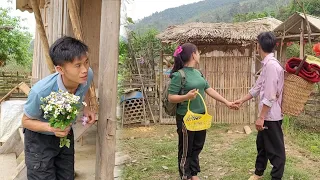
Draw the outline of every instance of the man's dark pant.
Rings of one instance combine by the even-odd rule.
[[[65,147],[59,148],[60,138],[53,135],[46,135],[35,132],[25,129],[25,160],[27,168],[27,176],[28,180],[74,180],[74,135],[71,129],[68,139],[70,139],[70,148]]]
[[[177,132],[179,137],[178,152],[178,160],[179,172],[181,179],[191,179],[192,176],[196,176],[200,171],[199,159],[199,155],[204,146],[206,135],[206,130],[193,132],[195,131],[188,131],[185,127],[184,123],[183,122],[183,117],[185,116],[177,115],[176,118],[177,128]]]
[[[269,159],[270,163],[274,166],[271,172],[272,180],[281,180],[282,177],[284,172],[286,158],[285,151],[283,132],[281,127],[282,123],[282,119],[281,121],[265,121],[263,125],[269,128],[258,132],[256,143],[258,153],[256,161],[256,169],[255,174],[261,176],[262,176],[266,168]]]

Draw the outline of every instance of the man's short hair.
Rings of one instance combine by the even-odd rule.
[[[83,55],[85,55],[88,51],[88,46],[86,45],[82,42],[76,39],[71,37],[66,36],[56,40],[51,46],[49,50],[49,54],[55,66],[61,66],[68,62],[73,62],[74,58],[79,58]]]
[[[273,52],[274,49],[276,45],[276,39],[275,35],[271,32],[263,32],[258,35],[258,42],[261,48],[264,52],[269,53]]]

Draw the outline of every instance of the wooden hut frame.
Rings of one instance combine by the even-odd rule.
[[[299,58],[303,59],[305,55],[305,40],[309,38],[309,42],[313,42],[319,39],[320,35],[320,18],[318,17],[302,13],[296,12],[280,25],[274,29],[274,31],[278,39],[281,40],[278,57],[279,61],[280,59],[282,63],[285,63],[287,57],[286,57],[285,53],[287,49],[287,42],[299,42],[300,44],[300,53]]]
[[[163,46],[173,43],[181,44],[186,42],[190,42],[195,44],[201,52],[201,58],[199,68],[202,72],[211,86],[230,101],[236,100],[246,94],[253,85],[256,79],[255,75],[259,66],[256,49],[256,37],[262,32],[271,31],[276,27],[281,24],[281,21],[271,18],[263,18],[250,21],[232,24],[224,23],[192,23],[168,27],[165,31],[157,36],[162,42]],[[221,103],[217,102],[211,98],[206,98],[206,103],[208,107],[209,113],[213,115],[213,123],[243,124],[249,124],[255,122],[257,115],[257,106],[256,101],[251,101],[243,105],[242,111],[231,111]],[[161,59],[159,64],[160,76],[159,86],[160,92],[160,100],[163,89],[164,82],[168,80],[166,75],[163,75],[163,63],[166,58],[172,57],[172,55],[168,55],[161,52]],[[176,121],[171,117],[166,115],[161,108],[160,111],[160,122],[164,124],[172,124]]]
[[[120,14],[120,7],[121,1],[107,0],[47,0],[16,0],[17,8],[24,11],[34,12],[37,24],[35,45],[33,67],[33,72],[34,82],[41,79],[54,71],[51,59],[48,55],[49,45],[53,43],[56,39],[64,35],[73,36],[85,42],[90,48],[89,53],[90,65],[94,71],[95,76],[93,81],[98,81],[99,75],[99,107],[104,110],[99,112],[99,116],[97,138],[96,179],[110,180],[114,178],[115,150],[116,117],[117,89],[118,46],[119,40]],[[98,87],[92,84],[90,88],[90,106],[97,110],[96,94],[94,89]],[[41,61],[46,58],[47,65]]]

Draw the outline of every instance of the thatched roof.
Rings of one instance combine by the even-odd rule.
[[[261,32],[272,31],[275,27],[279,26],[282,22],[276,19],[272,18],[262,18],[247,22],[231,23],[190,23],[182,25],[178,25],[170,26],[163,32],[157,36],[162,42],[167,43],[182,43],[189,42],[197,44],[204,44],[202,45],[211,44],[242,44],[254,41]]]

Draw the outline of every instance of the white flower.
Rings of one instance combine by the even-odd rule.
[[[82,102],[82,103],[86,108],[87,104],[86,102]]]

